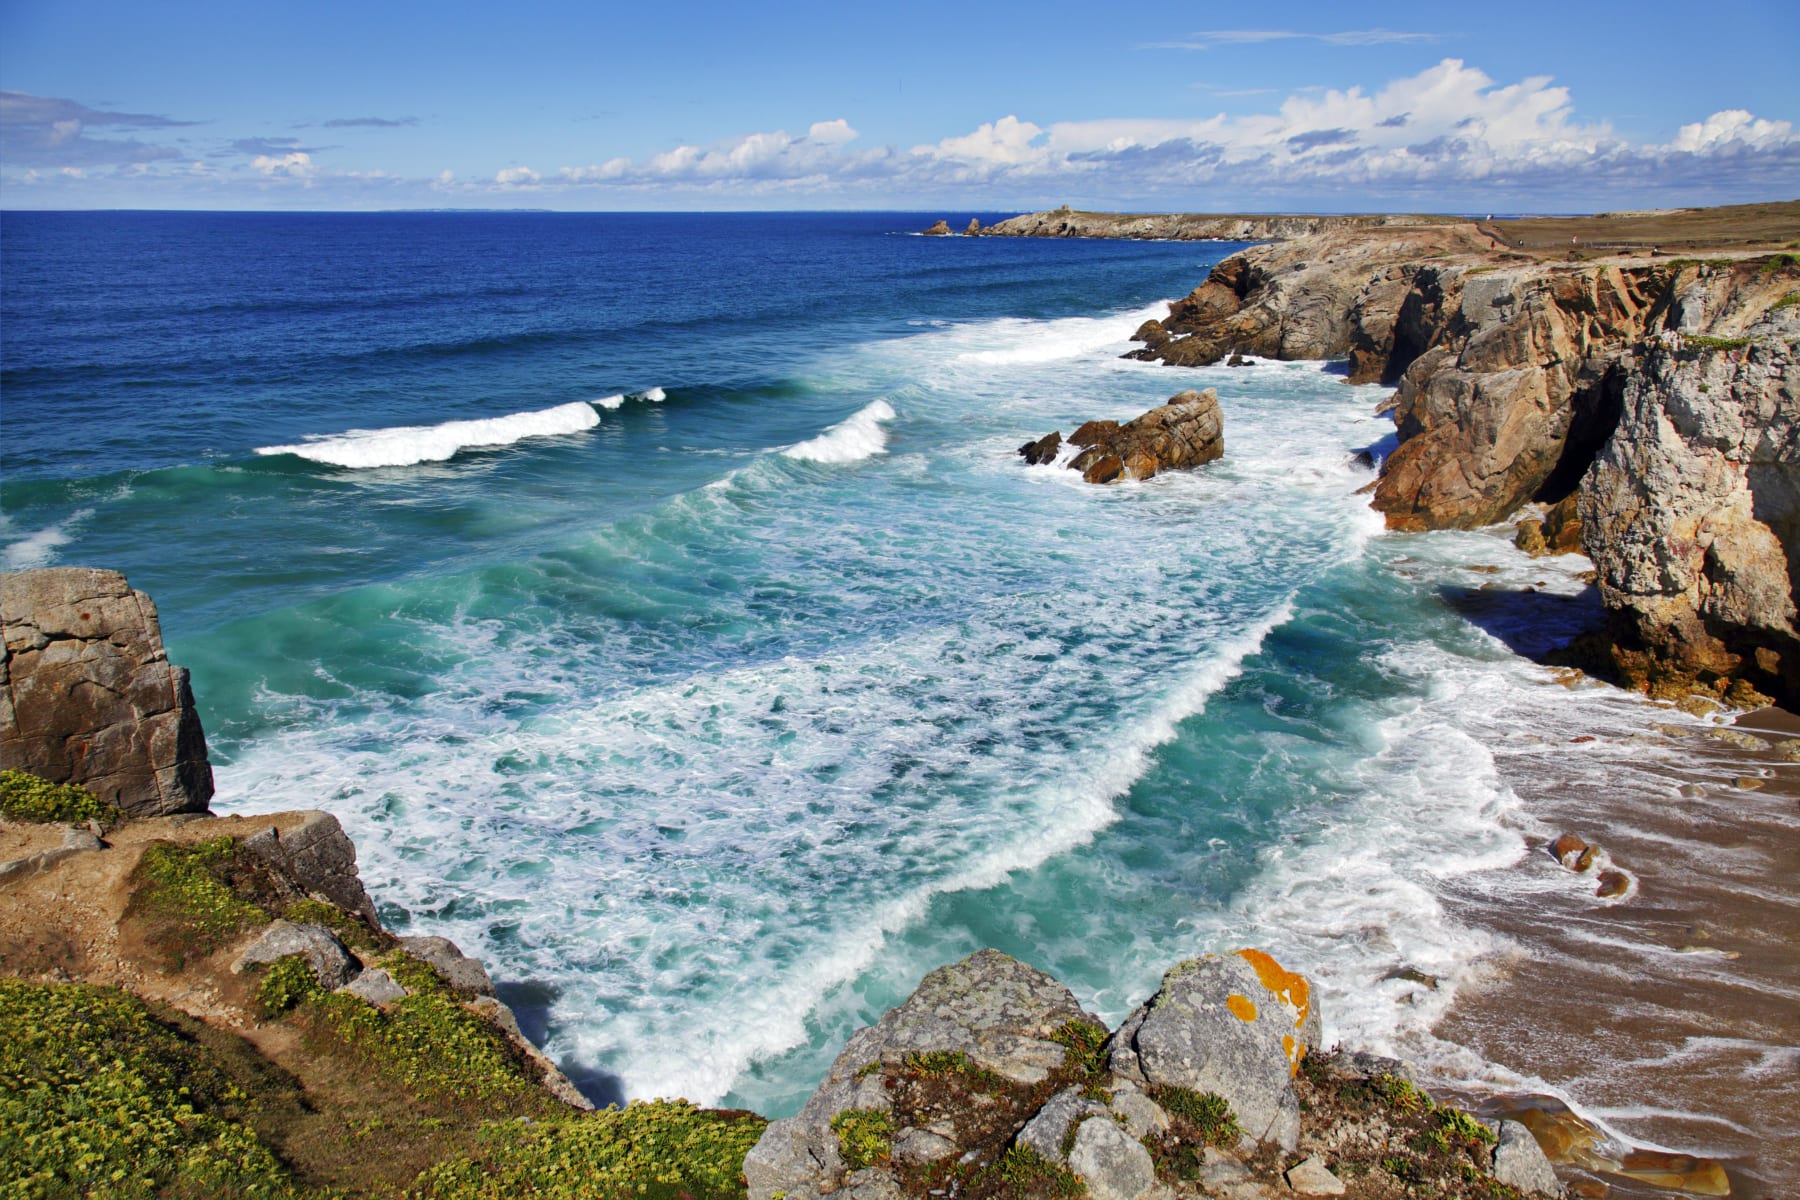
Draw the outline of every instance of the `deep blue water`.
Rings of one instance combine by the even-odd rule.
[[[446,933],[483,957],[552,1052],[600,1095],[676,1094],[791,1112],[850,1030],[903,996],[931,966],[992,944],[1056,973],[1104,1016],[1121,1017],[1182,954],[1258,943],[1321,980],[1329,1025],[1375,1047],[1429,1048],[1428,1030],[1491,937],[1446,915],[1443,880],[1516,862],[1525,840],[1490,749],[1509,727],[1554,728],[1565,694],[1441,604],[1438,586],[1541,574],[1492,535],[1392,538],[1355,493],[1369,477],[1349,456],[1392,432],[1372,411],[1382,394],[1312,363],[1181,372],[1119,359],[1135,326],[1196,285],[1232,245],[912,237],[933,214],[726,215],[14,213],[0,218],[0,502],[8,568],[72,563],[119,568],[157,600],[174,660],[192,669],[226,811],[331,808],[358,839],[364,874],[393,926]],[[1094,417],[1128,418],[1191,386],[1217,386],[1227,415],[1227,458],[1204,469],[1103,490],[1015,457],[1019,443]],[[1446,986],[1400,1006],[1399,961],[1439,974]]]

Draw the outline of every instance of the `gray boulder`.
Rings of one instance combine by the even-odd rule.
[[[769,1200],[779,1192],[791,1200],[807,1200],[839,1187],[846,1170],[831,1119],[849,1110],[893,1111],[882,1077],[885,1068],[901,1066],[909,1055],[933,1051],[962,1052],[976,1066],[1019,1084],[1036,1084],[1064,1062],[1065,1049],[1049,1037],[1069,1020],[1099,1021],[1084,1012],[1068,989],[1050,977],[997,951],[986,950],[930,973],[903,1004],[885,1014],[877,1024],[853,1034],[820,1086],[797,1116],[772,1122],[746,1158],[744,1169],[750,1200]],[[857,1171],[853,1186],[876,1188],[875,1178],[889,1179],[882,1171]],[[907,1140],[907,1130],[895,1130],[897,1140]]]
[[[1500,1123],[1494,1157],[1493,1175],[1498,1182],[1511,1186],[1528,1195],[1561,1196],[1562,1190],[1550,1162],[1528,1128],[1519,1122],[1507,1120]]]
[[[1114,1073],[1150,1086],[1169,1086],[1218,1095],[1226,1101],[1249,1136],[1292,1150],[1299,1142],[1299,1104],[1292,1081],[1301,1057],[1319,1039],[1320,1020],[1307,979],[1283,969],[1264,953],[1250,950],[1227,956],[1210,956],[1180,963],[1165,975],[1162,989],[1128,1019],[1113,1038],[1110,1064]]]
[[[0,622],[4,628],[4,650],[0,654],[0,756],[7,765],[55,782],[80,784],[133,817],[205,811],[214,788],[206,744],[185,670],[168,662],[154,603],[116,572],[83,568],[49,568],[9,573],[0,578]]]
[[[1064,1146],[1070,1131],[1076,1123],[1092,1116],[1104,1116],[1107,1112],[1105,1105],[1082,1097],[1080,1088],[1071,1087],[1057,1094],[1021,1129],[1015,1139],[1016,1143],[1030,1149],[1050,1162],[1065,1162]]]
[[[1157,1188],[1153,1162],[1146,1148],[1109,1116],[1085,1119],[1078,1128],[1068,1158],[1069,1168],[1085,1182],[1092,1200],[1137,1200],[1148,1195]]]
[[[464,954],[455,943],[446,938],[434,936],[410,936],[397,939],[400,948],[431,965],[445,982],[455,989],[480,996],[494,996],[496,991],[481,961]]]
[[[243,846],[269,864],[271,868],[306,894],[316,895],[346,911],[362,916],[373,928],[381,928],[374,904],[362,885],[357,868],[355,846],[333,814],[317,810],[301,812],[302,821],[283,835],[274,824],[243,839]]]
[[[379,1007],[394,1003],[409,994],[385,969],[372,968],[363,971],[338,990],[358,997]]]
[[[331,931],[320,925],[276,920],[233,961],[230,968],[234,974],[241,973],[250,966],[271,964],[283,958],[295,955],[303,956],[321,985],[330,991],[347,984],[360,968],[356,960]]]

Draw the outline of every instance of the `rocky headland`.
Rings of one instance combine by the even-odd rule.
[[[1391,384],[1397,444],[1382,460],[1372,502],[1395,530],[1473,528],[1553,513],[1564,544],[1592,557],[1609,630],[1574,651],[1582,664],[1659,694],[1703,690],[1743,705],[1765,698],[1800,701],[1800,648],[1795,644],[1795,567],[1800,558],[1800,447],[1793,434],[1800,407],[1800,256],[1783,251],[1701,259],[1621,255],[1571,261],[1544,260],[1503,245],[1503,230],[1467,222],[1337,228],[1244,251],[1221,262],[1198,288],[1137,331],[1135,358],[1178,366],[1208,365],[1234,358],[1345,359],[1349,382]]]

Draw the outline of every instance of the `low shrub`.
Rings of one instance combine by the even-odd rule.
[[[18,823],[81,823],[93,819],[105,824],[116,823],[122,815],[116,807],[103,802],[86,788],[72,784],[56,784],[21,770],[7,769],[0,772],[0,818]]]
[[[892,1149],[893,1125],[887,1113],[872,1109],[848,1109],[832,1117],[831,1128],[838,1136],[840,1156],[849,1169],[858,1170],[887,1161]]]

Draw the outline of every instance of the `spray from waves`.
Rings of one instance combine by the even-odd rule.
[[[14,534],[12,520],[0,515],[0,536],[6,540],[4,551],[0,553],[0,566],[9,571],[49,566],[57,558],[57,548],[72,540],[74,526],[93,515],[94,509],[83,508],[44,528],[24,534]]]
[[[888,939],[919,923],[938,896],[997,887],[1014,873],[1033,870],[1055,857],[1078,849],[1119,818],[1115,804],[1145,772],[1156,749],[1173,739],[1181,722],[1202,712],[1210,698],[1242,672],[1244,662],[1259,649],[1270,633],[1292,618],[1292,602],[1283,602],[1273,613],[1240,634],[1222,641],[1146,715],[1133,723],[1118,743],[1089,768],[1072,772],[1045,786],[1029,832],[1001,843],[945,877],[878,905],[865,922],[839,931],[831,946],[814,953],[769,992],[742,996],[728,1008],[713,1008],[704,1023],[687,1031],[703,1052],[678,1056],[647,1046],[642,1060],[621,1063],[639,1098],[662,1094],[707,1097],[705,1103],[716,1103],[728,1093],[753,1063],[780,1055],[807,1041],[807,1021],[823,996],[863,975],[882,955]],[[590,1027],[574,1030],[576,1058],[592,1061],[617,1048]]]
[[[661,403],[667,398],[663,388],[656,386],[641,392],[629,393],[613,393],[587,402],[604,410],[618,410],[628,399],[646,403]]]
[[[1167,316],[1167,302],[1159,302],[1141,309],[1100,318],[1069,318],[1046,321],[992,322],[995,331],[1010,335],[1006,348],[972,351],[963,356],[964,361],[984,365],[1007,365],[1036,364],[1084,357],[1126,340],[1145,320]]]
[[[258,456],[291,455],[317,462],[353,469],[406,466],[447,460],[467,449],[500,447],[533,438],[571,434],[595,427],[601,421],[592,404],[584,401],[496,418],[454,421],[432,426],[405,426],[371,430],[356,430],[299,443],[255,448]]]
[[[801,460],[837,464],[856,462],[885,452],[887,436],[882,424],[895,418],[896,413],[885,400],[876,400],[848,418],[816,437],[789,447],[781,452],[787,457]]]

